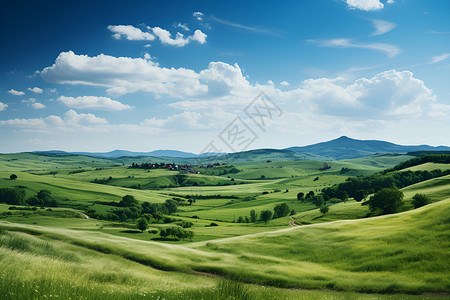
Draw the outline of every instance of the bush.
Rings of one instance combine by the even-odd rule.
[[[427,195],[418,193],[413,196],[413,198],[412,203],[414,207],[414,208],[418,208],[428,204],[430,203],[430,199]]]
[[[215,226],[220,226],[216,223],[212,222],[212,224],[211,222],[209,226],[212,226],[210,227]]]
[[[370,199],[362,204],[364,205],[368,205],[371,211],[377,215],[379,211],[382,214],[387,214],[394,213],[399,211],[403,204],[403,193],[397,189],[399,188],[393,187],[395,188],[386,188],[382,189],[369,198]]]
[[[14,180],[18,178],[17,175],[13,174],[11,174],[10,177],[11,180]]]

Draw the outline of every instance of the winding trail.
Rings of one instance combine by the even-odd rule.
[[[295,227],[299,225],[295,224],[296,219],[292,217],[290,217],[289,224],[291,227]]]

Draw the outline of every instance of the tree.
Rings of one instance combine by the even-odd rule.
[[[170,199],[169,199],[165,201],[164,205],[169,215],[176,212],[177,210],[177,205],[176,201],[174,201]]]
[[[257,220],[257,214],[255,210],[254,209],[250,211],[250,219],[252,223],[255,223]]]
[[[304,200],[304,193],[303,192],[299,192],[297,195],[297,200],[302,201]]]
[[[412,203],[414,207],[414,208],[418,208],[428,204],[430,203],[430,199],[427,195],[418,193],[413,196],[413,198]]]
[[[401,207],[402,207],[403,203],[403,193],[397,189],[399,188],[393,187],[395,188],[384,188],[380,190],[370,197],[368,201],[364,202],[363,205],[369,205],[370,210],[374,213],[388,214],[398,212]]]
[[[345,202],[347,201],[349,196],[347,192],[345,191],[338,191],[337,195],[337,199],[338,198],[341,200]]]
[[[161,212],[157,211],[152,214],[153,217],[156,221],[156,223],[159,223],[159,220],[163,218],[163,214]]]
[[[325,215],[327,212],[328,214],[329,208],[330,207],[323,205],[325,206],[321,206],[319,210],[322,215]]]
[[[16,189],[10,188],[1,188],[0,191],[0,202],[1,202],[12,205],[24,205],[25,203],[25,190],[21,188],[14,188]]]
[[[322,195],[318,195],[314,196],[311,196],[311,202],[315,205],[317,206],[315,207],[320,207],[324,205],[324,199]]]
[[[287,203],[283,203],[281,204],[277,204],[274,208],[274,216],[275,214],[278,218],[286,216],[289,214],[290,210],[289,205],[288,207]]]
[[[260,219],[262,222],[263,220],[266,226],[267,224],[267,223],[272,217],[272,211],[270,210],[265,210],[260,213]]]
[[[165,239],[166,239],[166,238],[169,234],[166,229],[161,229],[160,232],[160,236]]]
[[[50,198],[51,198],[51,191],[47,190],[41,190],[37,193],[37,197],[41,200],[44,201],[44,202]]]
[[[135,196],[129,195],[125,195],[119,203],[119,206],[125,207],[129,207],[136,206],[140,203],[133,197]]]
[[[14,180],[18,178],[17,175],[13,174],[11,174],[10,177],[11,180]]]
[[[148,225],[147,220],[143,217],[142,217],[137,220],[137,228],[143,232],[147,229]]]
[[[367,191],[363,190],[358,190],[354,193],[354,197],[353,197],[355,201],[360,202],[366,198],[368,194]]]
[[[240,223],[245,223],[244,217],[243,216],[239,216],[237,222]]]

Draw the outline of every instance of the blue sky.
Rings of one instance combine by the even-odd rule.
[[[221,151],[244,150],[243,146],[233,146],[224,131],[238,124],[254,137],[245,148],[280,148],[305,145],[346,135],[357,139],[380,139],[402,144],[450,145],[450,1],[386,0],[322,0],[316,1],[156,1],[12,1],[2,4],[0,15],[0,120],[1,152],[10,152],[57,149],[71,151],[106,151],[117,149],[148,151],[159,149],[175,149],[199,153],[212,143]],[[259,126],[247,107],[257,109],[261,91],[267,97],[265,101],[277,108],[272,115],[267,109],[263,126]]]

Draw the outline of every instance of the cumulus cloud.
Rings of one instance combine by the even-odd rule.
[[[107,124],[106,119],[98,117],[90,113],[85,114],[83,113],[78,113],[74,110],[70,110],[65,112],[62,117],[53,115],[48,116],[44,118],[22,119],[15,118],[17,119],[4,120],[0,121],[0,126],[13,126],[31,129],[39,131],[40,130],[67,130],[82,129],[85,127],[90,127],[93,125],[102,125]]]
[[[170,45],[180,47],[182,47],[193,41],[199,42],[201,44],[205,44],[207,35],[200,30],[195,30],[194,34],[190,36],[186,37],[181,33],[177,32],[174,39],[168,30],[158,27],[153,27],[147,26],[146,29],[150,32],[145,32],[140,29],[135,27],[131,25],[111,25],[107,27],[110,31],[114,33],[113,37],[116,39],[120,39],[125,38],[128,40],[142,40],[153,41],[156,37],[160,40],[162,44]],[[185,30],[189,30],[186,25],[180,23],[177,25]],[[145,47],[151,47],[148,43]]]
[[[280,84],[280,85],[285,86],[289,86],[290,85],[289,82],[285,81],[281,81]]]
[[[40,94],[43,93],[43,89],[42,89],[38,87],[33,87],[35,88],[28,88],[29,91]]]
[[[7,104],[0,102],[0,111],[2,111],[7,110],[5,109],[9,106]]]
[[[358,9],[366,11],[370,11],[381,10],[384,6],[384,4],[379,0],[346,0],[347,6],[351,9]]]
[[[38,102],[35,102],[30,105],[35,109],[43,109],[47,107],[43,104]]]
[[[193,15],[193,17],[197,19],[198,21],[202,21],[204,16],[205,15],[201,12],[194,12]]]
[[[166,30],[159,27],[147,27],[153,31],[153,34],[159,38],[162,44],[164,44],[181,47],[186,45],[187,44],[191,41],[196,41],[200,43],[201,44],[205,44],[207,35],[205,34],[200,30],[195,30],[194,34],[191,36],[186,37],[181,33],[177,32],[175,38],[173,39],[170,32]]]
[[[372,33],[372,36],[376,36],[384,34],[392,30],[396,27],[396,24],[387,21],[375,19],[371,19],[372,23],[375,28],[375,32]]]
[[[155,38],[155,36],[148,32],[143,32],[142,30],[131,25],[109,25],[107,28],[112,32],[114,33],[113,38],[118,39],[126,38],[128,40],[144,40],[153,41]]]
[[[388,118],[416,117],[436,115],[448,105],[439,103],[431,90],[425,86],[424,82],[414,77],[411,72],[391,70],[379,73],[370,78],[361,78],[349,83],[345,78],[322,78],[304,80],[299,88],[281,90],[269,82],[265,84],[251,83],[237,64],[232,65],[222,62],[212,62],[204,69],[198,72],[191,70],[159,67],[150,60],[139,58],[117,57],[102,55],[91,57],[83,55],[77,55],[72,52],[63,52],[57,58],[54,65],[43,70],[40,75],[50,82],[105,86],[110,93],[130,93],[139,91],[153,93],[158,97],[163,97],[172,101],[169,106],[180,110],[196,112],[214,107],[226,109],[229,113],[242,110],[243,102],[250,101],[263,90],[269,97],[287,105],[297,105],[287,109],[294,111],[301,108],[317,116],[329,115],[341,118],[367,118],[380,120]],[[196,119],[196,115],[183,114],[175,119],[186,118]],[[162,120],[154,119],[152,125],[162,124]],[[174,119],[164,121],[173,123]]]
[[[397,46],[389,44],[381,43],[356,43],[352,41],[352,39],[343,38],[341,39],[317,40],[309,40],[307,41],[322,47],[346,48],[358,48],[374,50],[383,52],[385,54],[389,57],[393,57],[397,55],[401,52]]]
[[[207,92],[207,87],[199,82],[199,74],[192,70],[181,68],[162,68],[150,60],[141,58],[115,57],[102,54],[92,57],[85,55],[77,55],[71,51],[68,52],[62,52],[57,58],[53,66],[45,68],[41,73],[41,77],[47,81],[57,83],[64,83],[90,85],[107,87],[109,93],[118,95],[140,91],[151,92],[157,95],[165,95],[173,97],[187,97]]]
[[[13,89],[11,89],[7,92],[9,93],[16,96],[22,96],[26,94],[22,91],[18,91]]]
[[[190,31],[190,30],[185,22],[184,24],[179,23],[174,27],[178,27],[181,28],[186,31]]]
[[[132,106],[124,104],[116,100],[113,100],[107,97],[87,96],[72,97],[60,96],[58,100],[66,105],[71,108],[82,109],[94,109],[101,110],[116,111],[125,110],[133,108]]]

